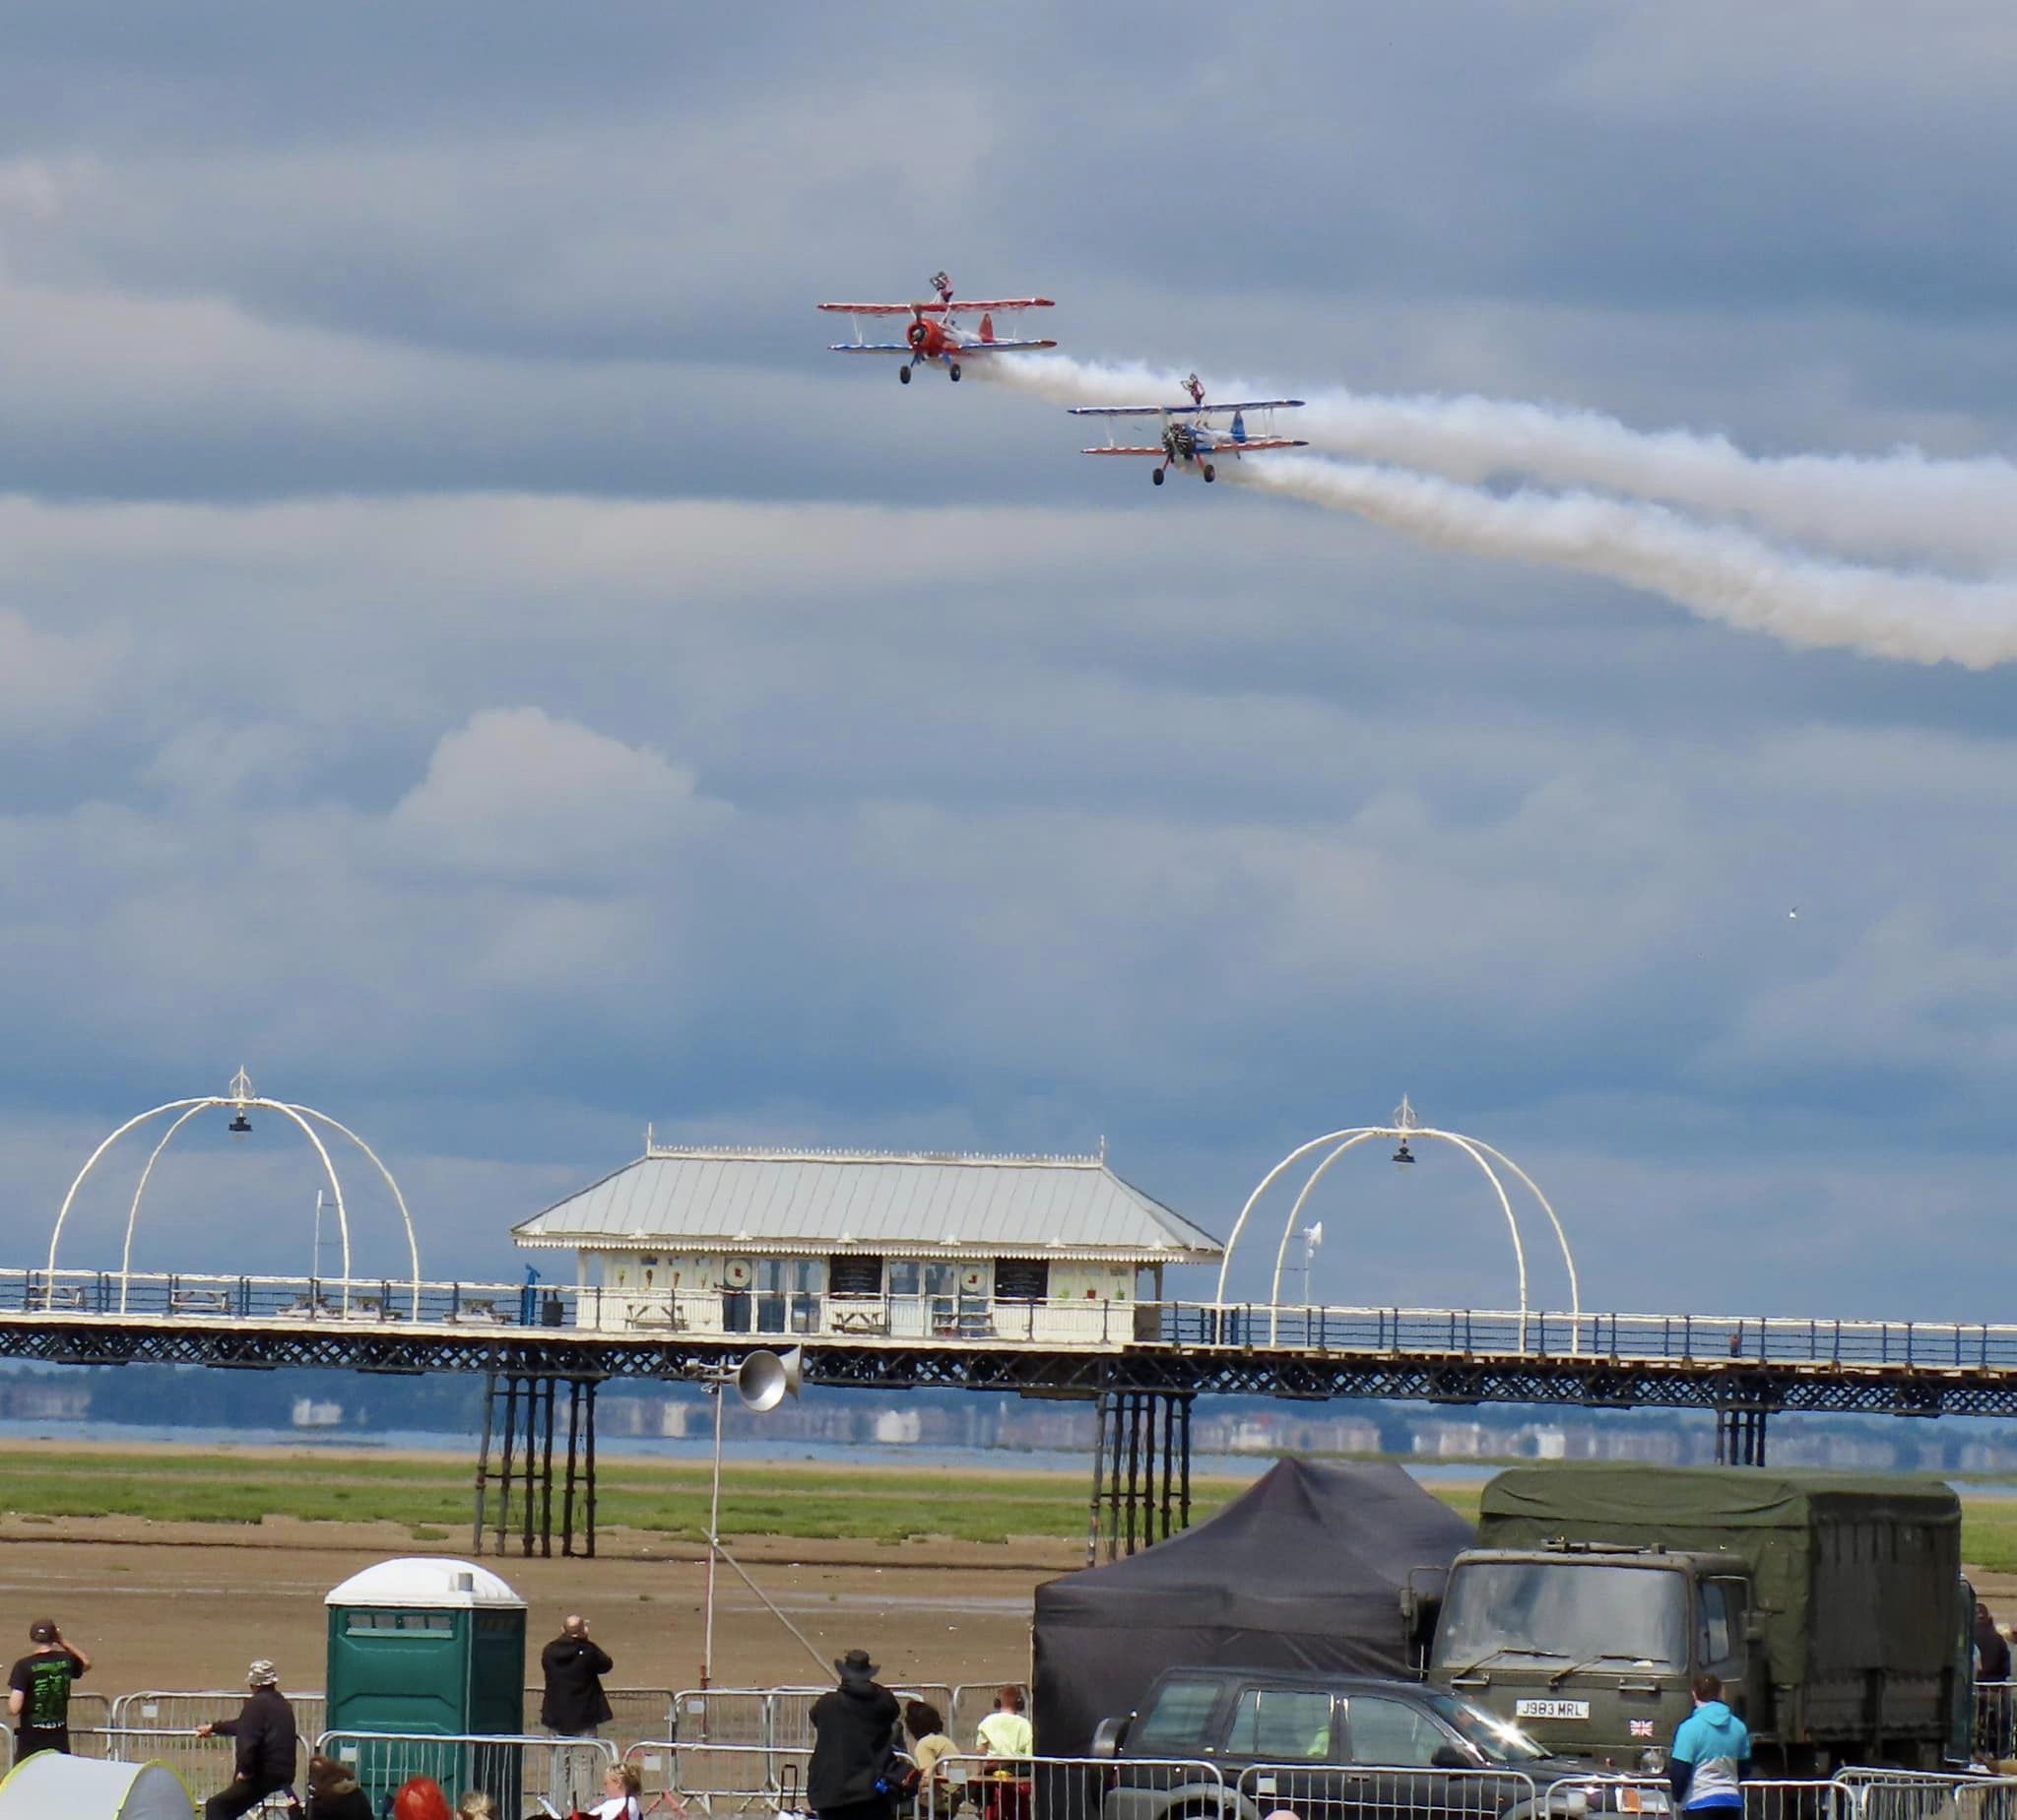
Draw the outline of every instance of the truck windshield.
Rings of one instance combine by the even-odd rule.
[[[1490,1660],[1547,1659],[1573,1665],[1596,1658],[1615,1663],[1676,1667],[1685,1663],[1686,1585],[1683,1574],[1569,1558],[1559,1562],[1481,1561],[1459,1565],[1451,1577],[1436,1640],[1435,1666],[1453,1672]]]

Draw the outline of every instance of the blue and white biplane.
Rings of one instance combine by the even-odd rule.
[[[907,303],[823,302],[816,306],[822,311],[847,313],[856,318],[855,341],[828,345],[835,353],[906,356],[898,377],[908,385],[914,367],[927,360],[944,362],[949,380],[958,382],[963,358],[1053,349],[1057,343],[1052,339],[997,337],[994,315],[1054,306],[1053,300],[1040,296],[999,299],[955,299],[951,281],[943,271],[933,276],[936,300]],[[859,317],[910,316],[902,342],[869,343],[863,337]],[[957,320],[960,313],[981,312],[978,324],[970,327]]]
[[[1292,399],[1252,400],[1207,405],[1204,386],[1195,371],[1183,382],[1190,404],[1072,407],[1072,415],[1104,418],[1161,418],[1163,425],[1160,441],[1154,445],[1120,445],[1111,438],[1107,444],[1083,449],[1087,455],[1161,458],[1150,476],[1153,484],[1161,487],[1172,465],[1196,473],[1207,484],[1216,478],[1215,458],[1230,454],[1237,459],[1254,452],[1309,446],[1305,440],[1270,434],[1272,411],[1302,407],[1304,401]],[[1248,424],[1247,413],[1263,413],[1258,435]],[[1211,422],[1212,417],[1230,413],[1230,422],[1222,426]]]

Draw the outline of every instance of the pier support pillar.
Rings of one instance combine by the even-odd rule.
[[[1097,1398],[1087,1551],[1087,1564],[1133,1554],[1189,1527],[1191,1510],[1191,1414],[1194,1393],[1109,1391]]]
[[[595,1397],[602,1377],[494,1372],[487,1375],[484,1421],[475,1488],[472,1550],[481,1557],[488,1537],[498,1555],[511,1553],[514,1541],[521,1556],[552,1557],[555,1531],[555,1432],[564,1423],[558,1528],[562,1556],[593,1558],[597,1542]]]
[[[1723,1464],[1764,1467],[1767,1462],[1766,1437],[1768,1410],[1761,1404],[1720,1405],[1717,1411],[1717,1462]]]

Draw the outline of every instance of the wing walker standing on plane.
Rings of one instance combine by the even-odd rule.
[[[1161,458],[1150,477],[1160,487],[1172,465],[1198,474],[1206,484],[1216,479],[1214,457],[1309,446],[1304,440],[1269,434],[1273,410],[1300,408],[1304,401],[1292,399],[1251,400],[1232,403],[1206,404],[1204,385],[1195,372],[1183,382],[1190,404],[1074,407],[1071,415],[1106,418],[1158,417],[1164,422],[1160,442],[1151,446],[1117,445],[1111,438],[1107,444],[1082,450],[1087,455]],[[1261,435],[1251,434],[1245,417],[1250,412],[1264,413]],[[1231,413],[1230,424],[1222,427],[1210,422],[1213,416]]]
[[[937,300],[906,303],[824,302],[817,305],[820,310],[847,313],[856,318],[854,342],[829,344],[836,353],[907,356],[898,375],[901,382],[909,384],[913,367],[927,360],[944,361],[950,381],[960,380],[962,360],[972,358],[1055,348],[1051,339],[1001,339],[996,336],[995,315],[1054,306],[1052,298],[1038,297],[955,301],[952,283],[943,270],[932,279]],[[910,319],[901,342],[866,342],[859,318],[908,315]],[[970,328],[956,318],[979,311],[979,323]]]

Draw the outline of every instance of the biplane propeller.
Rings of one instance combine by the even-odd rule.
[[[1305,440],[1270,434],[1273,410],[1301,408],[1304,401],[1292,399],[1252,400],[1214,404],[1206,403],[1204,386],[1194,371],[1183,383],[1189,404],[1072,407],[1072,415],[1105,418],[1160,418],[1164,423],[1158,444],[1135,446],[1116,444],[1110,428],[1108,444],[1083,449],[1087,455],[1161,458],[1149,478],[1159,488],[1172,466],[1194,472],[1208,484],[1216,479],[1215,458],[1231,454],[1236,460],[1250,453],[1309,446]],[[1253,433],[1246,421],[1248,412],[1263,413],[1260,434]],[[1213,417],[1230,413],[1230,422],[1223,426],[1211,422]]]
[[[836,353],[904,356],[898,374],[901,383],[910,384],[913,369],[926,361],[943,361],[950,381],[958,382],[964,358],[1052,349],[1056,341],[1038,338],[1001,338],[996,334],[995,315],[1055,306],[1049,297],[956,299],[950,278],[942,270],[931,281],[936,299],[907,303],[823,302],[816,306],[823,311],[849,313],[854,319],[855,341],[828,345]],[[910,317],[901,342],[869,342],[864,338],[861,317]],[[970,327],[958,318],[979,311],[979,321]]]

